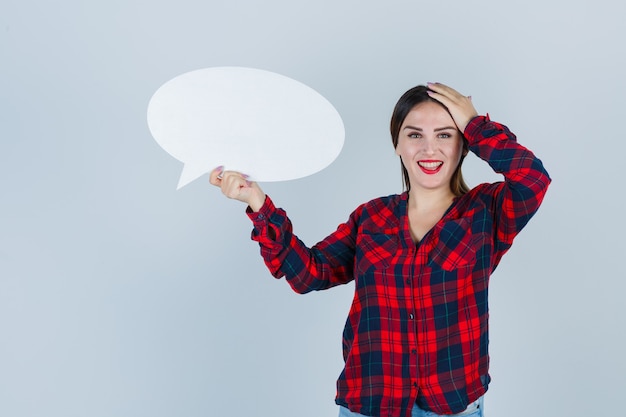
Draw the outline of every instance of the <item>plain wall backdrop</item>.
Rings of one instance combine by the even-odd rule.
[[[352,297],[353,285],[300,297],[269,275],[250,236],[251,226],[240,203],[225,199],[204,177],[176,192],[182,165],[157,146],[146,126],[148,99],[166,81],[185,72],[210,66],[246,66],[277,72],[309,85],[327,98],[343,117],[347,136],[342,154],[326,169],[305,179],[261,185],[293,219],[295,232],[310,245],[327,236],[363,201],[401,191],[400,168],[388,135],[389,116],[398,97],[411,86],[433,80],[448,84],[472,97],[478,110],[505,124],[542,159],[554,180],[542,208],[519,237],[491,279],[491,386],[485,400],[488,417],[617,415],[623,408],[626,375],[624,294],[626,290],[623,187],[626,93],[625,6],[616,0],[580,1],[373,1],[131,0],[85,1],[0,0],[0,417],[336,416],[335,381],[341,370],[341,332]],[[484,162],[469,157],[463,170],[470,185],[499,179]]]

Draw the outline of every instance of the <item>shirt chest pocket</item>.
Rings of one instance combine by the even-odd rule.
[[[384,269],[389,267],[392,259],[396,254],[398,245],[397,240],[397,232],[388,234],[386,233],[365,233],[361,234],[357,246],[356,266],[358,271],[365,272],[373,269]]]
[[[435,226],[434,235],[434,245],[429,254],[429,266],[436,268],[441,268],[447,271],[453,271],[462,267],[474,264],[476,256],[476,250],[471,229],[471,221],[465,217],[460,219],[451,220],[439,225]]]

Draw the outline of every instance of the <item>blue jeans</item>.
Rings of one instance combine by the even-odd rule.
[[[412,410],[411,417],[454,417],[484,417],[484,408],[483,404],[484,400],[482,396],[477,401],[469,405],[467,409],[461,413],[450,415],[440,415],[433,412],[424,410],[415,405]],[[339,417],[366,417],[361,414],[355,413],[340,405]]]

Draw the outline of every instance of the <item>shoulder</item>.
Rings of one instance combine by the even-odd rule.
[[[403,199],[406,199],[406,193],[401,194],[394,194],[386,196],[378,197],[361,204],[357,210],[361,209],[370,213],[374,213],[381,210],[385,210],[394,209],[400,204]]]
[[[375,198],[360,205],[352,214],[353,219],[359,224],[363,225],[372,223],[380,227],[390,227],[392,223],[397,222],[402,215],[401,206],[406,203],[406,193],[401,194],[396,194]]]
[[[479,198],[487,196],[492,196],[498,192],[505,184],[502,180],[497,182],[489,183],[482,183],[478,185],[473,188],[466,194],[470,199]]]
[[[457,203],[455,206],[460,216],[467,212],[482,208],[483,209],[492,210],[494,206],[494,203],[506,183],[499,181],[501,182],[487,183],[481,183],[459,198]]]

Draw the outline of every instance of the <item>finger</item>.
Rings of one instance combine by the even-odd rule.
[[[451,98],[448,96],[444,94],[439,93],[432,90],[430,90],[427,92],[429,96],[443,105],[448,109],[452,111],[451,109],[459,104],[458,100]]]
[[[428,83],[429,88],[428,92],[429,96],[439,101],[447,107],[450,107],[451,105],[466,106],[469,102],[471,105],[471,96],[465,96],[460,93],[452,88],[439,83]]]
[[[232,171],[223,171],[223,177],[221,181],[221,188],[223,194],[230,198],[239,199],[242,189],[250,187],[250,183],[247,175]]]
[[[433,83],[429,82],[427,85],[429,89],[443,96],[453,99],[463,98],[464,96],[454,89],[453,88],[441,83]]]
[[[439,83],[429,83],[429,88],[428,92],[429,96],[445,105],[445,106],[449,108],[452,106],[467,106],[468,103],[471,103],[471,99],[463,95],[454,89]]]
[[[468,123],[477,113],[472,102],[470,97],[464,96],[455,90],[442,84],[436,83],[428,83],[429,87],[428,93],[430,97],[436,100],[446,107],[450,113],[458,129],[463,132]]]
[[[215,178],[223,184],[226,181],[231,181],[234,179],[241,179],[246,180],[250,177],[249,176],[236,171],[232,171],[222,170],[223,171],[219,172]]]
[[[219,166],[214,169],[210,174],[209,179],[210,184],[217,186],[220,186],[221,181],[223,178],[224,166]]]
[[[229,198],[233,198],[237,197],[239,193],[239,189],[241,185],[241,182],[239,178],[231,173],[224,173],[223,177],[221,181],[221,189],[223,194]]]

